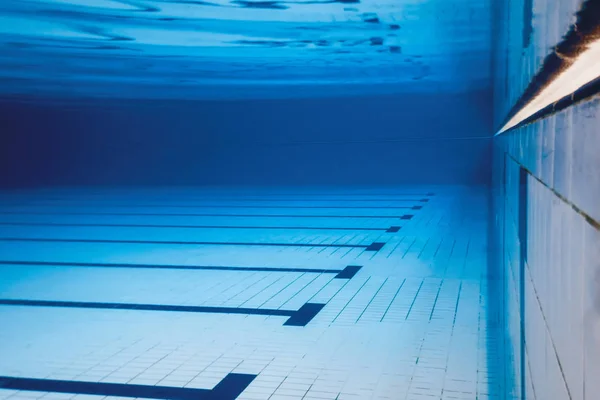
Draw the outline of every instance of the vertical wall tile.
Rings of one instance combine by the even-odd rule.
[[[526,371],[526,399],[528,400],[533,399],[537,399],[536,393],[534,390],[533,385],[530,368],[528,367]]]
[[[573,167],[571,171],[572,189],[571,196],[573,203],[597,221],[600,221],[600,99],[580,104],[575,110],[575,123],[573,137]]]
[[[583,0],[565,0],[563,1],[558,1],[557,4],[559,11],[559,31],[563,35],[569,30],[571,26],[575,24],[576,20],[575,14],[582,7]]]
[[[529,131],[527,137],[526,147],[525,149],[527,164],[528,169],[532,172],[534,176],[538,177],[540,172],[541,158],[541,146],[537,145],[540,143],[541,135],[538,135],[539,131],[536,123],[529,126]]]
[[[526,330],[529,328],[529,322],[531,322],[531,335],[530,344],[533,350],[529,361],[532,371],[534,389],[538,398],[543,399],[548,398],[549,386],[547,380],[547,353],[546,355],[547,339],[546,330],[542,311],[535,297],[534,295],[528,298],[531,305],[530,309],[531,311],[528,317]]]
[[[585,237],[585,255],[584,259],[585,269],[584,302],[584,344],[585,348],[584,359],[584,395],[585,400],[597,400],[600,392],[600,231],[589,224],[585,224],[584,239]]]
[[[555,135],[555,131],[556,117],[551,117],[543,120],[541,131],[541,163],[540,170],[541,168],[540,179],[550,187],[554,187],[554,157]]]
[[[568,252],[564,245],[569,233],[565,217],[566,208],[563,202],[554,196],[550,189],[544,187],[545,195],[552,199],[552,207],[551,214],[552,226],[551,231],[546,233],[551,236],[552,240],[551,246],[549,250],[550,254],[550,258],[548,261],[548,269],[544,275],[548,288],[545,299],[545,313],[548,329],[550,333],[555,347],[559,348],[560,339],[564,316],[561,311],[566,299],[567,289],[560,278],[561,273],[565,266],[564,257]]]
[[[544,399],[553,400],[572,400],[568,392],[559,364],[555,351],[548,333],[547,332],[547,337],[545,350],[546,358],[546,375],[545,383],[546,385],[545,390],[546,390]]]
[[[553,186],[556,191],[566,198],[570,198],[572,159],[572,108],[568,108],[555,115],[554,154],[554,173]]]
[[[564,246],[565,255],[562,259],[562,275],[560,281],[565,289],[560,299],[560,313],[563,320],[558,322],[562,328],[560,337],[556,339],[558,355],[562,365],[567,385],[573,399],[583,399],[584,353],[584,275],[585,268],[584,261],[584,227],[587,223],[582,216],[577,213],[568,205],[563,203],[565,223],[569,225],[565,228]]]
[[[549,0],[546,4],[546,13],[547,17],[546,32],[546,47],[549,54],[555,45],[560,42],[562,36],[568,30],[566,29],[562,30],[559,24],[560,4],[552,5]]]
[[[541,177],[542,171],[542,167],[543,143],[543,139],[545,132],[545,124],[546,118],[532,125],[532,136],[531,141],[529,144],[530,153],[532,158],[531,163],[532,164],[531,169],[532,173],[537,177]]]
[[[547,16],[549,8],[549,0],[534,0],[533,4],[534,12],[533,28],[534,32],[534,38],[533,42],[535,51],[532,58],[534,60],[535,68],[532,75],[530,76],[528,81],[539,71],[544,60],[548,53],[547,46]]]

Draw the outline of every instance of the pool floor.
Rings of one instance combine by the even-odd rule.
[[[0,201],[0,399],[109,399],[124,398],[250,400],[343,399],[501,399],[502,376],[492,364],[501,358],[501,329],[489,314],[487,230],[488,209],[485,189],[462,187],[406,187],[388,188],[105,188],[61,188],[3,192]]]

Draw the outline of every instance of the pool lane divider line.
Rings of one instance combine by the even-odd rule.
[[[158,216],[189,217],[245,217],[268,218],[338,218],[349,219],[353,218],[370,219],[394,219],[409,220],[414,216],[410,214],[398,215],[309,215],[287,214],[217,214],[195,213],[139,213],[117,212],[50,212],[28,211],[6,211],[0,210],[0,215],[89,215],[127,216]]]
[[[117,310],[148,311],[223,314],[260,315],[267,316],[283,316],[288,318],[283,325],[304,327],[321,311],[325,304],[319,303],[305,303],[299,310],[264,309],[236,307],[172,305],[98,302],[68,301],[40,300],[12,299],[0,299],[0,306],[16,306],[39,307],[64,308],[95,309]]]
[[[342,269],[290,268],[274,267],[276,268],[260,267],[222,266],[175,265],[161,264],[143,264],[121,263],[94,263],[35,261],[13,261],[1,260],[0,265],[40,266],[66,267],[89,268],[139,269],[155,269],[178,270],[209,270],[232,271],[280,272],[314,273],[323,274],[329,273],[337,275],[333,279],[352,279],[363,266],[350,265]]]
[[[367,202],[372,201],[376,202],[389,201],[414,201],[421,197],[421,201],[425,200],[429,200],[428,197],[433,197],[436,193],[430,192],[423,194],[412,193],[378,194],[307,194],[313,198],[295,198],[289,196],[306,196],[306,194],[280,194],[252,196],[246,196],[242,195],[225,197],[213,197],[211,194],[198,197],[198,194],[175,193],[169,196],[160,196],[153,198],[156,200],[166,199],[171,200],[174,196],[188,200],[217,201],[271,201],[275,202],[282,201],[308,202],[313,201],[363,201]],[[50,195],[26,193],[14,194],[17,196],[33,196],[39,201],[72,201],[74,196],[80,196],[82,192],[65,195]],[[92,193],[88,193],[83,201],[89,200],[98,201],[98,197],[106,202],[106,194]],[[142,193],[137,194],[134,198],[144,197],[148,197],[147,193]],[[381,198],[368,198],[364,199],[356,198],[357,196],[374,197],[383,197]],[[112,200],[120,198],[113,196],[123,196],[118,194],[113,194]],[[411,196],[417,199],[399,198],[399,197]],[[319,196],[331,196],[328,198],[319,198]],[[387,198],[384,196],[397,196]],[[24,199],[31,200],[31,197]],[[266,196],[275,196],[273,197],[264,197]],[[80,201],[83,199],[75,199]]]
[[[0,376],[0,389],[9,390],[29,391],[74,394],[138,398],[145,398],[169,400],[175,399],[180,400],[234,400],[247,388],[257,375],[233,373],[229,373],[212,389],[188,388],[116,383],[45,379],[4,376]]]
[[[104,203],[98,204],[87,204],[83,203],[75,204],[30,204],[32,203],[22,204],[17,203],[15,204],[5,204],[2,206],[15,207],[54,207],[58,208],[73,207],[106,208],[194,208],[200,209],[223,208],[274,209],[407,209],[418,210],[422,208],[422,205],[407,206],[321,206],[296,206],[274,205],[188,205],[151,204],[133,204],[129,205],[123,204],[108,204]]]
[[[253,229],[276,230],[348,230],[353,231],[357,230],[374,231],[384,231],[390,233],[397,233],[401,228],[400,226],[391,226],[387,228],[361,227],[322,227],[282,226],[233,226],[227,225],[223,226],[213,225],[171,225],[149,224],[135,224],[83,223],[66,223],[44,222],[0,222],[0,226],[49,226],[72,227],[120,227],[143,228],[165,228],[188,229]]]
[[[386,244],[382,242],[374,242],[369,245],[333,244],[313,243],[315,244],[305,243],[268,243],[234,242],[218,242],[196,241],[169,241],[147,240],[126,240],[104,239],[87,239],[65,238],[26,238],[12,237],[0,238],[0,242],[33,242],[78,243],[109,243],[132,244],[154,244],[177,245],[213,245],[236,246],[262,246],[285,247],[327,247],[350,248],[363,248],[367,251],[379,251]]]
[[[235,203],[223,206],[240,206],[245,203],[251,203],[255,202],[262,203],[330,203],[363,202],[367,203],[374,202],[385,202],[392,203],[401,202],[405,203],[414,202],[430,202],[430,197],[424,197],[414,196],[414,198],[378,198],[356,199],[352,198],[346,199],[325,198],[323,199],[315,198],[311,199],[303,198],[217,198],[199,198],[195,197],[191,198],[182,195],[177,197],[186,204],[174,204],[175,207],[180,206],[186,207],[191,206],[201,207],[205,206],[212,207],[222,206],[214,202],[228,202]],[[110,198],[106,199],[90,198],[41,198],[31,197],[27,198],[11,197],[10,201],[17,201],[22,202],[26,200],[28,205],[64,205],[87,204],[91,206],[98,204],[104,206],[109,205],[120,204],[124,206],[138,206],[139,203],[133,204],[135,200],[124,198]],[[141,203],[150,206],[166,206],[173,198],[160,197],[151,199],[144,199],[152,203]]]

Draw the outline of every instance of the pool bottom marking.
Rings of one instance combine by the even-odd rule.
[[[267,316],[284,316],[289,317],[283,325],[288,326],[306,326],[318,313],[325,305],[320,303],[306,303],[298,310],[263,309],[251,308],[228,307],[194,306],[147,304],[121,303],[93,302],[70,301],[35,300],[14,299],[0,299],[0,305],[9,306],[43,307],[62,308],[100,309],[115,310],[150,311],[176,312],[199,313],[226,314],[260,315]]]
[[[320,247],[359,248],[363,248],[367,251],[379,251],[385,243],[378,242],[374,242],[368,245],[334,244],[312,243],[268,243],[236,242],[219,242],[197,241],[173,241],[151,240],[127,240],[105,239],[87,239],[65,238],[47,238],[7,237],[5,238],[0,238],[0,242],[46,242],[63,243],[67,242],[74,243],[108,243],[131,244],[154,244],[177,245],[212,245],[235,246],[260,246],[283,247]]]
[[[178,270],[215,270],[238,271],[276,272],[316,273],[321,274],[332,273],[337,274],[333,279],[351,279],[363,266],[348,266],[343,269],[292,268],[273,267],[275,268],[261,267],[223,266],[176,265],[160,264],[142,264],[120,263],[94,263],[35,261],[19,261],[1,260],[0,265],[40,266],[61,267],[91,268],[140,269],[155,269]]]
[[[130,384],[61,380],[26,378],[20,377],[0,376],[0,389],[11,390],[45,392],[88,395],[109,396],[136,398],[191,400],[234,400],[247,388],[257,375],[229,373],[212,389],[186,388]]]

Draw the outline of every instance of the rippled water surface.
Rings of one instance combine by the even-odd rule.
[[[404,0],[110,0],[3,0],[0,4],[0,80],[4,94],[83,94],[134,97],[216,97],[242,95],[255,90],[288,92],[282,88],[294,85],[298,95],[304,90],[375,92],[409,87],[413,90],[433,90],[472,89],[485,86],[489,71],[489,6],[477,0],[444,1]]]

